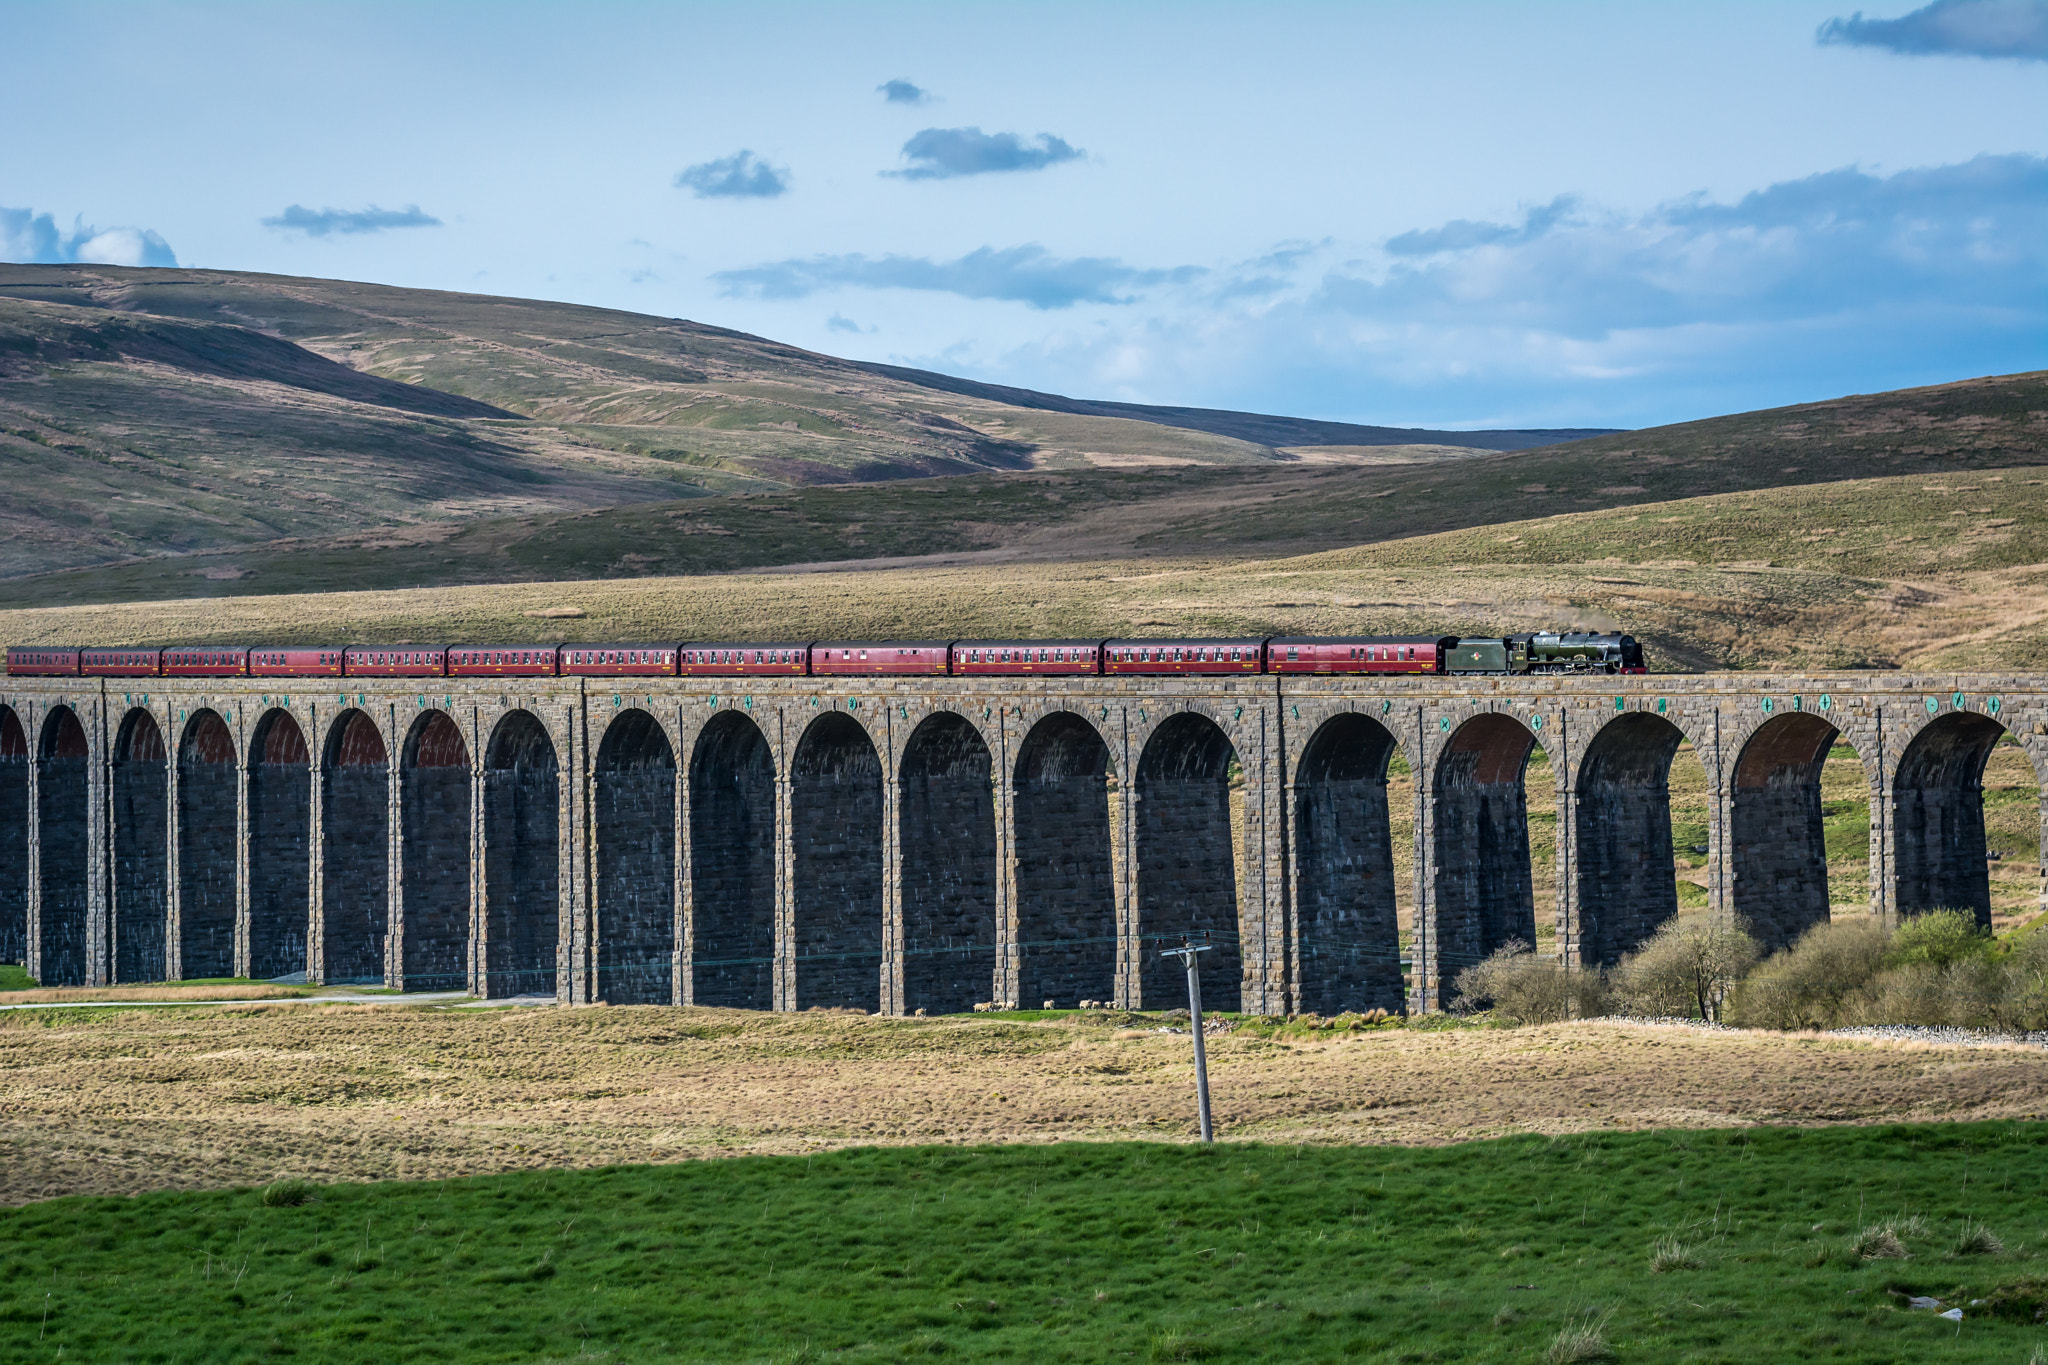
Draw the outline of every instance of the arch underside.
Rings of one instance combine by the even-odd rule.
[[[1403,1006],[1403,990],[1387,784],[1388,765],[1395,749],[1394,737],[1374,719],[1348,713],[1326,722],[1312,737],[1299,763],[1293,795],[1296,854],[1298,1010],[1324,1014],[1379,1008],[1398,1013]]]
[[[876,748],[856,721],[834,712],[814,720],[799,743],[792,767],[791,814],[792,825],[795,1007],[855,1008],[872,1012],[879,1009],[883,950],[883,774]]]
[[[1729,843],[1733,864],[1732,909],[1766,951],[1776,951],[1795,943],[1808,929],[1829,919],[1830,910],[1821,773],[1838,731],[1813,713],[1795,712],[1766,721],[1747,741],[1737,762],[1731,791]]]
[[[1678,911],[1669,801],[1669,772],[1684,735],[1670,722],[1648,712],[1631,712],[1610,722],[1597,734],[1579,768],[1576,865],[1579,916],[1577,944],[1562,946],[1582,964],[1612,964],[1646,940]]]
[[[523,709],[506,716],[495,728],[487,754],[484,779],[484,875],[488,918],[479,992],[486,998],[557,993],[559,925],[559,766],[555,750],[543,724]]]
[[[387,976],[386,949],[389,911],[389,759],[382,736],[371,717],[353,709],[339,716],[330,728],[323,773],[323,920],[321,980],[330,984],[382,982]]]
[[[628,709],[609,725],[597,754],[594,797],[598,938],[596,997],[614,1005],[671,1003],[673,996],[675,929],[675,829],[676,763],[672,747],[658,721],[644,711]]]
[[[1233,751],[1227,737],[1214,722],[1196,713],[1184,712],[1165,720],[1149,739],[1137,766],[1138,976],[1141,1007],[1165,1009],[1186,998],[1186,974],[1179,961],[1162,956],[1161,949],[1190,938],[1215,944],[1211,951],[1201,954],[1201,987],[1205,1007],[1232,1012],[1241,1006],[1242,974],[1235,859],[1228,780]]]
[[[995,977],[996,837],[991,758],[987,745],[969,722],[954,713],[939,713],[922,722],[905,748],[899,798],[903,932],[903,1009],[960,1013],[990,997]]]
[[[248,783],[249,975],[265,980],[308,972],[307,938],[310,909],[311,770],[305,732],[291,715],[279,709],[262,718],[252,741]]]
[[[38,747],[40,762],[36,777],[40,832],[37,874],[41,888],[40,932],[35,954],[37,979],[44,985],[79,985],[87,982],[87,922],[89,906],[88,785],[89,747],[82,723],[70,708],[59,706],[46,715]]]
[[[236,746],[233,735],[219,714],[206,708],[192,714],[181,737],[178,756],[178,974],[182,980],[235,976],[235,934],[239,895],[237,847],[240,819]]]
[[[109,775],[112,824],[113,875],[111,888],[110,939],[111,980],[116,983],[160,982],[168,976],[168,912],[169,762],[161,728],[148,712],[136,708],[125,717],[118,732],[112,769]]]
[[[1049,998],[1068,1006],[1082,1000],[1116,1000],[1116,909],[1108,787],[1109,749],[1093,726],[1078,715],[1061,711],[1036,723],[1019,748],[1013,801],[1014,845],[1018,929],[1014,965],[1017,1002],[1035,1004]]]
[[[1525,772],[1535,745],[1534,733],[1512,715],[1484,714],[1467,721],[1454,734],[1437,763],[1433,784],[1436,930],[1434,999],[1449,1000],[1457,974],[1512,941],[1535,944],[1536,928]]]
[[[724,711],[707,723],[696,742],[690,769],[691,945],[690,1000],[699,1005],[767,1010],[773,1008],[776,893],[776,790],[771,750],[759,727],[742,712]]]
[[[1893,839],[1897,912],[1904,916],[1939,908],[1961,909],[1972,914],[1987,931],[1992,924],[1983,800],[1983,776],[1987,760],[2005,729],[1997,721],[1970,712],[1949,712],[1931,721],[1910,743],[1901,758],[1893,782]]]
[[[27,923],[31,875],[29,828],[32,767],[25,730],[16,711],[0,704],[0,963],[27,964]]]

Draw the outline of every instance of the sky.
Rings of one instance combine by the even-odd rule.
[[[861,4],[169,3],[0,0],[0,67],[11,97],[0,119],[0,260],[178,264],[560,300],[698,320],[828,352],[1080,396],[1441,428],[1643,425],[2048,365],[2048,0],[1944,0],[1859,13],[1827,0],[1625,3]]]

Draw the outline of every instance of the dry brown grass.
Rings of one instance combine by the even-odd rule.
[[[1191,1080],[1186,1038],[1118,1028],[1124,1021],[885,1020],[839,1014],[773,1015],[644,1007],[500,1011],[307,1005],[0,1015],[0,1203],[18,1203],[60,1194],[262,1183],[284,1175],[320,1179],[423,1178],[515,1168],[674,1160],[751,1152],[789,1153],[860,1144],[956,1143],[1190,1137]],[[2048,1054],[2016,1049],[1901,1048],[1849,1040],[1583,1023],[1520,1030],[1386,1031],[1289,1042],[1229,1034],[1210,1044],[1217,1118],[1227,1138],[1326,1143],[1438,1143],[1507,1133],[2011,1117],[2048,1115]]]
[[[263,985],[155,985],[145,986],[39,988],[0,992],[0,1006],[57,1003],[71,1004],[93,1002],[252,1001],[301,998],[312,989]]]

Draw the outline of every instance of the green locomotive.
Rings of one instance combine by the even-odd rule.
[[[1640,644],[1631,635],[1614,633],[1542,631],[1501,637],[1461,637],[1445,650],[1445,672],[1452,674],[1638,674],[1647,672]]]

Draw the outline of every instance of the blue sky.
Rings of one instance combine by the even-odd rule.
[[[1633,425],[2048,365],[2048,0],[1946,0],[1860,12],[1832,3],[956,5],[0,3],[10,109],[0,139],[0,259],[101,259],[313,275],[591,303],[716,323],[831,352],[1086,396],[1442,426]]]

